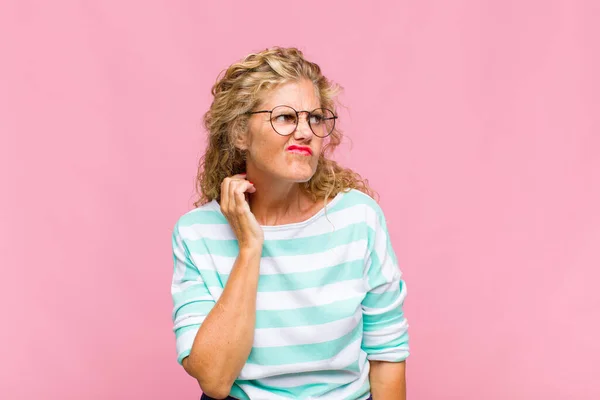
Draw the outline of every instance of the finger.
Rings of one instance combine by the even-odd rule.
[[[238,206],[242,203],[238,203],[239,200],[243,199],[245,204],[244,205],[244,211],[250,211],[249,205],[246,197],[246,193],[254,193],[256,190],[252,182],[245,180],[240,180],[233,183],[235,186],[236,199],[236,203]],[[241,194],[238,196],[237,194]]]
[[[239,173],[241,174],[237,174],[230,177],[234,179],[239,179],[241,180],[246,179],[246,173]]]
[[[239,207],[243,207],[243,204],[238,202],[238,192],[240,192],[240,186],[245,184],[246,181],[242,180],[232,180],[229,187],[229,191],[231,212],[236,214],[240,211]]]
[[[246,200],[245,195],[245,184],[239,182],[234,190],[234,196],[236,205],[235,206],[237,213],[244,214],[249,211],[249,206]]]
[[[244,184],[242,185],[243,189],[243,192],[251,193],[255,193],[256,191],[256,189],[254,185],[251,181],[243,180]]]
[[[249,181],[245,180],[240,180],[235,182],[236,188],[236,190],[240,189],[239,190],[242,194],[247,193],[254,193],[256,190],[253,183]]]
[[[229,212],[230,208],[230,203],[229,188],[231,181],[230,179],[226,178],[222,181],[221,188],[221,210],[226,213]]]
[[[257,190],[256,189],[254,186],[253,182],[249,181],[245,176],[245,174],[241,174],[244,178],[242,179],[246,184],[244,188],[244,191],[249,193],[253,193]]]

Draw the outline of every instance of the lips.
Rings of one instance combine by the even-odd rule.
[[[287,148],[287,151],[292,153],[306,155],[312,155],[312,151],[310,147],[306,146],[305,146],[292,145]]]

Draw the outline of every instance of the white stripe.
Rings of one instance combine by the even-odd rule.
[[[174,321],[174,325],[173,329],[174,331],[180,328],[192,325],[201,324],[205,320],[206,316],[201,316],[190,314],[186,314],[179,317]]]
[[[393,302],[388,305],[384,307],[372,307],[362,306],[363,313],[367,315],[374,315],[383,314],[392,310],[397,309],[401,307],[405,299],[406,295],[406,288],[405,290],[406,285],[403,285],[402,291],[399,294],[394,300]]]
[[[360,307],[357,307],[357,311],[353,316],[324,324],[298,327],[276,328],[268,328],[256,329],[254,339],[253,347],[257,348],[268,347],[275,347],[297,345],[322,343],[337,339],[351,332],[361,320],[362,314]]]
[[[259,292],[257,295],[257,310],[286,310],[325,305],[342,300],[346,300],[358,297],[363,297],[365,290],[365,285],[363,279],[358,279],[340,282],[337,282],[319,287],[310,288],[293,291],[279,292]]]
[[[264,275],[313,271],[334,266],[341,263],[359,260],[364,260],[365,254],[367,250],[367,239],[359,240],[346,244],[335,247],[323,252],[302,255],[290,256],[267,257],[262,258],[260,267],[261,275]]]
[[[237,239],[229,224],[191,224],[193,225],[179,227],[179,230],[183,238],[190,241],[201,240],[199,239],[207,238],[213,240],[232,240]]]
[[[184,352],[191,349],[197,333],[197,330],[193,329],[185,332],[181,335],[176,338],[176,349],[178,356]]]
[[[283,388],[313,384],[316,382],[323,383],[334,383],[332,384],[347,383],[354,380],[368,372],[367,353],[361,350],[358,359],[359,372],[348,371],[346,368],[357,360],[352,360],[348,365],[340,367],[334,370],[328,367],[318,370],[273,376],[260,379],[261,382],[268,386],[281,387]],[[331,373],[323,374],[324,370]]]
[[[215,302],[211,295],[205,295],[203,296],[199,296],[188,299],[179,299],[178,303],[174,304],[174,305],[172,313],[172,319],[174,319],[181,308],[193,302],[207,301],[213,303]]]
[[[364,260],[365,254],[367,250],[367,240],[365,239],[342,245],[335,247],[323,252],[292,256],[264,257],[260,259],[260,275],[288,274],[291,273],[313,271],[331,267],[342,263],[360,260]],[[226,275],[230,274],[236,258],[206,254],[200,254],[192,253],[191,257],[195,265],[200,266],[209,266],[215,268],[220,275]]]
[[[373,360],[393,362],[398,362],[398,360],[403,360],[407,358],[409,354],[409,350],[399,349],[393,349],[389,350],[379,353],[368,354],[368,360]]]
[[[396,324],[373,331],[364,332],[363,344],[368,347],[373,347],[383,345],[388,343],[403,335],[407,331],[409,326],[407,320],[403,319],[401,323]]]
[[[312,307],[326,305],[338,301],[364,297],[365,289],[365,282],[361,279],[356,279],[310,288],[293,291],[271,292],[258,292],[256,309],[257,311],[270,310],[289,310],[307,307]],[[223,288],[214,286],[210,288],[211,293],[216,302],[223,293]]]
[[[182,280],[174,281],[172,284],[171,289],[172,293],[180,293],[185,291],[188,289],[197,285],[202,285],[204,288],[204,282],[200,275],[195,280],[181,281]]]
[[[390,292],[397,291],[400,289],[400,281],[399,277],[395,277],[393,281],[385,283],[375,288],[373,288],[368,292],[372,293],[379,294]],[[406,286],[403,282],[402,288],[402,292],[406,291]],[[405,293],[400,294],[405,296]]]
[[[318,397],[319,400],[329,400],[350,399],[354,399],[355,393],[367,382],[369,378],[367,369],[365,369],[359,378],[353,381],[346,386],[329,391],[325,396]],[[370,394],[367,394],[357,400],[364,400],[369,398]],[[315,397],[307,397],[307,399],[315,400]]]
[[[326,394],[318,397],[310,396],[303,396],[302,399],[313,400],[313,399],[326,400],[355,399],[355,394],[364,384],[368,379],[368,370],[364,369],[358,377],[353,374],[351,377],[346,374],[346,378],[334,383],[341,384],[348,383],[348,385],[334,390],[327,391]],[[289,400],[289,397],[281,397],[270,392],[265,391],[249,384],[238,385],[247,393],[250,399],[285,399]],[[325,383],[322,376],[315,374],[311,376],[311,381],[303,384]],[[295,380],[296,384],[287,387],[299,386],[304,383],[300,383],[300,377],[308,374],[300,374]],[[369,399],[369,394],[368,394],[356,400]],[[259,380],[262,383],[267,380]],[[283,386],[276,385],[278,388]]]
[[[176,235],[175,240],[175,246],[173,247],[174,263],[174,270],[172,282],[179,282],[183,279],[185,272],[187,266],[185,262],[186,256],[183,250],[182,238],[178,235]]]
[[[289,400],[289,397],[281,396],[275,393],[264,390],[256,386],[249,384],[239,384],[235,383],[245,392],[249,399],[265,399],[272,400],[270,399],[277,400]]]
[[[393,259],[389,253],[388,244],[388,236],[380,224],[378,219],[376,218],[374,250],[381,264],[381,273],[387,281],[391,281],[398,277],[400,272],[398,266],[394,263]]]

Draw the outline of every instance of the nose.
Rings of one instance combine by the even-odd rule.
[[[308,112],[299,113],[297,129],[294,132],[294,138],[298,140],[308,140],[312,139],[313,134],[308,121]]]

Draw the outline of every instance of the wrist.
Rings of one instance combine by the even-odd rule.
[[[240,247],[239,252],[240,257],[247,259],[260,258],[262,254],[262,243],[254,245],[251,245]]]

